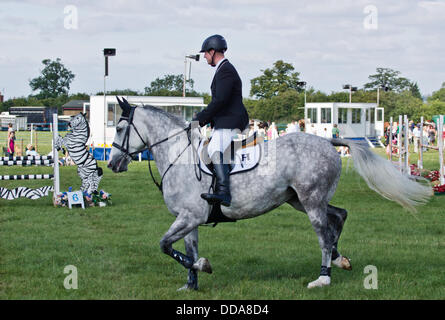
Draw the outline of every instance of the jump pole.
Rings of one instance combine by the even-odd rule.
[[[393,147],[392,143],[393,137],[392,130],[393,132],[393,117],[390,117],[390,128],[389,137],[390,153],[389,158],[392,163],[392,157]]]
[[[58,136],[58,117],[57,113],[53,113],[53,136],[52,147],[53,151],[54,167],[54,186],[53,201],[55,201],[58,194],[59,195],[60,193],[59,169],[58,152],[56,148],[55,147],[55,142]]]
[[[440,171],[440,183],[441,185],[445,184],[445,180],[444,173],[445,175],[444,168],[443,149],[443,126],[444,116],[440,114],[439,118],[438,131],[438,147],[439,151]]]
[[[420,121],[420,125],[419,132],[420,130],[419,147],[419,156],[418,165],[419,169],[423,169],[423,128],[424,118],[422,115]]]
[[[409,157],[409,141],[408,134],[409,130],[408,126],[409,124],[407,115],[404,115],[404,143],[405,147],[404,156],[405,156],[404,161],[404,167],[405,165],[404,171],[409,174],[410,174]]]
[[[398,136],[397,138],[399,158],[398,160],[399,164],[399,170],[402,171],[403,171],[402,164],[402,159],[403,155],[402,150],[402,115],[399,115],[398,128]]]

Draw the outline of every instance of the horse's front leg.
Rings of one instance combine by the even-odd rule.
[[[194,263],[192,267],[188,271],[188,279],[186,285],[179,289],[180,290],[190,289],[197,290],[198,288],[198,270],[207,272],[212,273],[211,267],[209,261],[205,258],[200,258],[198,261],[198,228],[196,228],[189,233],[189,234],[184,237],[185,246],[186,250],[186,255],[193,258]]]
[[[188,270],[189,268],[188,280],[187,284],[182,289],[198,289],[198,282],[197,271],[202,271],[210,273],[212,272],[208,259],[202,258],[198,260],[198,225],[199,225],[205,222],[187,215],[179,215],[175,221],[161,240],[160,245],[162,251],[173,258]],[[184,238],[186,249],[186,255],[172,248],[173,243],[183,238]]]

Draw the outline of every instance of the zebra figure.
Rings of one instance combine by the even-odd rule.
[[[55,146],[59,151],[64,145],[73,161],[78,167],[77,171],[82,181],[81,190],[88,193],[90,195],[97,191],[103,173],[102,169],[98,167],[97,162],[87,150],[86,146],[90,133],[89,125],[84,113],[81,113],[73,117],[69,124],[72,132],[65,135],[65,137],[58,136],[55,142]]]

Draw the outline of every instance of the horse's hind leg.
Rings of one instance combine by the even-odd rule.
[[[352,267],[348,258],[343,256],[339,253],[337,248],[338,244],[338,241],[342,231],[344,223],[347,217],[347,212],[345,209],[339,208],[328,204],[328,209],[327,214],[328,212],[329,225],[334,235],[334,242],[331,259],[333,264],[340,268],[347,270],[352,270]]]
[[[333,230],[329,227],[330,223],[328,215],[328,205],[312,200],[307,200],[303,204],[304,210],[307,214],[315,232],[318,235],[319,243],[322,253],[322,259],[320,275],[318,279],[309,283],[308,288],[320,287],[325,286],[330,284],[331,276],[331,259],[333,247],[335,240],[335,236]]]
[[[334,237],[334,243],[332,249],[332,254],[331,259],[333,264],[343,269],[348,270],[352,269],[350,262],[348,258],[340,255],[337,248],[339,238],[341,234],[343,227],[345,221],[347,216],[347,210],[333,206],[328,204],[327,210],[328,222],[328,227],[333,235]],[[297,196],[296,196],[287,202],[297,210],[301,211],[305,213],[307,212],[300,202]]]

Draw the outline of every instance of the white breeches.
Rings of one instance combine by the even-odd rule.
[[[214,129],[212,132],[212,138],[209,144],[208,148],[208,152],[210,159],[214,153],[217,152],[224,152],[228,146],[229,146],[233,139],[237,134],[238,131],[235,129]]]

